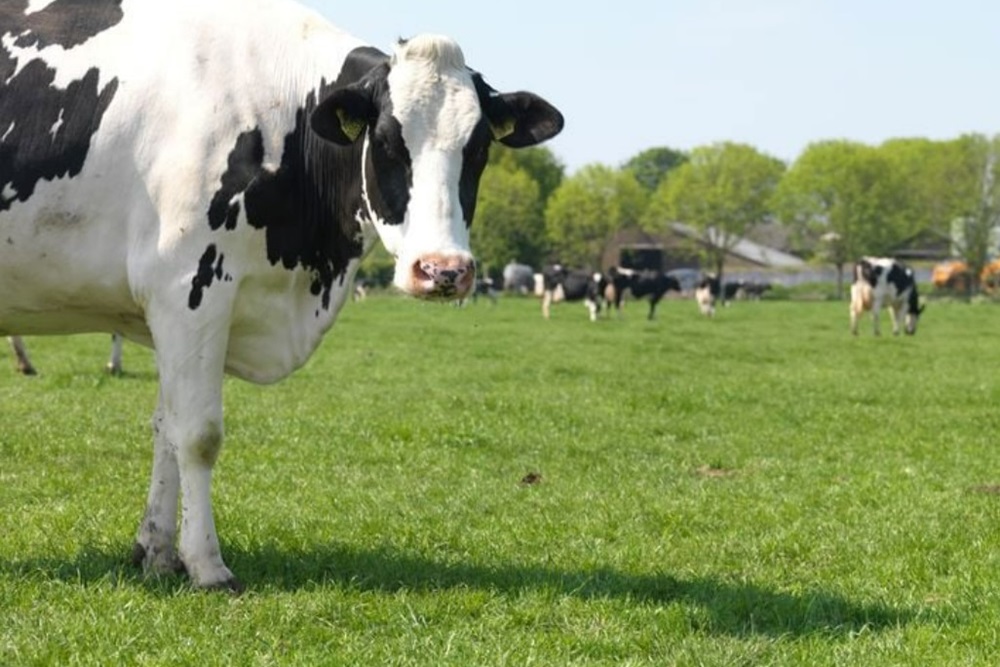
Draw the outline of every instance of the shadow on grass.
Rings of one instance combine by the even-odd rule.
[[[447,593],[450,589],[469,589],[495,592],[501,595],[529,592],[583,599],[619,599],[639,605],[683,605],[701,610],[690,618],[695,631],[738,636],[758,635],[775,636],[823,635],[835,637],[894,628],[911,622],[917,613],[878,604],[860,604],[834,594],[817,590],[795,593],[777,591],[752,583],[733,582],[711,577],[680,578],[664,573],[633,574],[608,568],[579,570],[527,564],[450,563],[386,548],[359,549],[336,544],[305,551],[290,551],[272,544],[246,551],[232,545],[224,546],[229,566],[241,576],[249,591],[291,591],[329,587],[389,593],[404,591]],[[71,559],[40,559],[0,563],[2,574],[57,580],[84,585],[140,586],[152,593],[171,597],[189,586],[182,577],[145,578],[138,570],[124,563],[121,553],[88,549]]]

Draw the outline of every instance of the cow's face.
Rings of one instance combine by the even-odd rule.
[[[453,299],[465,297],[475,284],[475,263],[469,248],[469,229],[474,214],[480,177],[485,167],[490,143],[495,139],[514,147],[529,146],[553,136],[562,129],[562,116],[549,103],[527,92],[501,96],[487,86],[476,73],[467,68],[459,46],[443,37],[423,36],[399,44],[391,60],[373,69],[361,81],[334,92],[318,106],[312,120],[313,129],[323,138],[342,144],[363,140],[363,204],[358,219],[372,226],[397,263],[393,283],[405,292],[419,297]]]
[[[465,297],[475,285],[475,265],[468,242],[481,174],[486,165],[489,144],[495,139],[514,147],[533,145],[554,135],[562,129],[562,115],[542,99],[527,93],[500,95],[488,87],[477,74],[467,68],[461,51],[453,41],[435,36],[424,36],[400,43],[392,59],[369,72],[361,81],[334,92],[316,108],[311,125],[321,137],[341,144],[363,140],[363,205],[359,217],[363,223],[371,224],[396,262],[394,284],[408,294],[421,297],[452,299]]]

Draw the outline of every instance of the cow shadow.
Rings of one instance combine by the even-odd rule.
[[[637,574],[610,568],[567,569],[529,564],[446,562],[385,547],[363,548],[337,544],[295,551],[266,543],[243,549],[237,545],[222,545],[229,564],[253,595],[327,587],[388,594],[404,591],[430,592],[472,588],[510,596],[532,592],[590,600],[620,599],[641,606],[679,605],[692,608],[691,624],[702,632],[733,636],[799,636],[818,635],[846,638],[862,631],[873,632],[896,628],[933,612],[892,607],[876,603],[860,603],[820,589],[796,593],[775,590],[750,582],[737,582],[709,576],[681,577],[659,572]],[[190,585],[183,576],[146,577],[122,558],[126,551],[86,548],[72,558],[30,559],[22,561],[0,561],[0,571],[6,575],[52,579],[72,583],[144,588],[154,595],[171,598]]]

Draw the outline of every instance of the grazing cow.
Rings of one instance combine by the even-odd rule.
[[[772,285],[767,282],[747,281],[743,286],[743,291],[747,299],[752,300],[760,300],[763,296],[764,293],[772,289]]]
[[[139,526],[132,559],[155,573],[184,568],[196,587],[240,588],[222,558],[211,506],[211,478],[223,439],[222,385],[224,372],[259,384],[278,381],[306,362],[348,298],[360,260],[379,238],[395,260],[394,286],[411,296],[449,301],[466,296],[475,282],[475,264],[467,242],[481,176],[492,140],[514,148],[534,145],[560,132],[564,119],[554,107],[531,93],[499,93],[468,65],[456,42],[428,34],[398,43],[390,56],[367,45],[290,0],[106,0],[68,1],[5,0],[0,12],[0,335],[113,331],[155,348],[160,390],[153,419],[154,457],[145,513]]]
[[[600,310],[602,300],[603,278],[600,273],[592,273],[582,270],[570,270],[559,264],[555,264],[545,269],[542,274],[542,312],[545,319],[550,319],[550,308],[552,303],[583,301],[588,309],[591,321],[596,321]]]
[[[477,279],[472,293],[473,304],[477,302],[480,296],[486,297],[495,306],[497,302],[498,294],[494,286],[494,279],[488,277],[480,279]]]
[[[745,289],[746,283],[741,280],[737,281],[732,281],[722,284],[720,297],[723,305],[728,306],[730,302],[735,300],[741,296],[746,294]]]
[[[715,305],[721,294],[721,287],[719,279],[711,275],[707,275],[702,278],[695,287],[695,298],[701,313],[709,317],[713,317],[715,313]]]
[[[23,340],[20,336],[9,336],[8,340],[14,353],[18,371],[25,375],[36,375],[37,371],[31,363]],[[122,357],[122,337],[115,332],[112,336],[112,347],[109,360],[105,368],[111,375],[119,375],[123,374]]]
[[[642,271],[620,267],[613,267],[608,270],[606,280],[610,288],[605,294],[606,299],[621,315],[621,304],[626,290],[631,291],[634,298],[641,299],[648,296],[650,301],[650,307],[647,317],[651,321],[654,317],[657,304],[667,292],[672,290],[680,292],[681,288],[680,282],[675,278],[661,272],[648,270]]]
[[[901,326],[907,335],[915,334],[919,317],[925,308],[920,305],[914,273],[910,268],[891,258],[865,257],[856,263],[854,269],[854,281],[851,287],[850,324],[852,334],[858,335],[858,320],[864,311],[872,311],[873,329],[875,336],[880,334],[879,315],[882,308],[887,305],[893,312],[893,334],[898,336]]]
[[[514,292],[524,295],[529,294],[534,290],[534,279],[535,273],[531,266],[511,262],[506,265],[503,270],[503,291]]]

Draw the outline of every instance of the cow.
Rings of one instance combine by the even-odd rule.
[[[675,278],[658,271],[646,270],[642,271],[617,266],[609,268],[606,274],[606,281],[610,289],[606,291],[605,297],[609,305],[613,304],[616,311],[620,317],[621,311],[621,304],[625,291],[630,291],[634,298],[639,299],[649,297],[650,305],[647,319],[652,320],[655,315],[656,306],[666,293],[670,291],[681,291],[680,282]]]
[[[746,293],[745,289],[746,283],[741,280],[736,281],[728,281],[722,284],[720,295],[721,300],[724,306],[728,306],[730,303]]]
[[[705,275],[697,284],[695,290],[695,299],[701,313],[709,317],[713,317],[715,313],[715,305],[720,297],[721,291],[721,285],[719,279],[712,275]]]
[[[772,289],[772,285],[768,282],[749,281],[743,284],[743,292],[747,299],[757,301],[761,300],[766,292]]]
[[[503,279],[503,290],[506,292],[514,292],[523,295],[530,294],[534,287],[534,277],[535,273],[531,266],[514,262],[510,262],[504,267],[502,275]]]
[[[916,280],[912,269],[893,259],[881,257],[864,257],[854,265],[854,280],[851,287],[850,318],[850,327],[852,335],[858,335],[858,320],[865,311],[871,311],[873,322],[873,333],[880,336],[879,315],[882,308],[887,305],[892,311],[893,335],[899,335],[901,327],[907,335],[915,334],[919,317],[925,308],[920,304]]]
[[[25,375],[36,375],[37,371],[31,362],[22,338],[18,336],[9,336],[8,340],[14,354],[18,372]],[[112,333],[112,347],[109,360],[106,365],[105,370],[112,375],[123,375],[122,356],[122,337],[116,333]]]
[[[289,0],[87,0],[6,0],[0,11],[0,335],[115,331],[154,349],[160,390],[152,421],[154,448],[149,492],[131,556],[149,573],[185,570],[195,588],[242,589],[222,557],[211,502],[212,471],[223,441],[222,385],[224,373],[256,383],[275,383],[306,363],[346,302],[361,259],[379,240],[394,258],[394,287],[416,298],[448,301],[463,298],[475,284],[475,262],[468,243],[480,179],[493,141],[515,148],[537,145],[563,129],[562,113],[536,94],[498,92],[467,64],[459,45],[446,36],[418,35],[383,52],[331,25],[317,13]]]
[[[551,304],[566,301],[572,302],[583,301],[588,309],[591,321],[596,321],[600,312],[602,301],[603,277],[600,272],[593,273],[585,270],[571,270],[560,264],[555,264],[546,268],[541,274],[542,290],[542,314],[545,319],[549,319]]]

